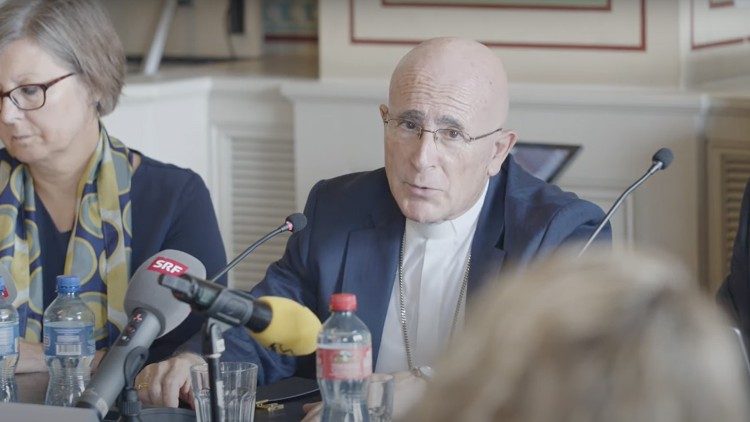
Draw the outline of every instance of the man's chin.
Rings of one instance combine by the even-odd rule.
[[[423,224],[430,224],[437,223],[445,221],[445,217],[439,213],[432,207],[409,207],[405,209],[402,208],[402,214],[410,220]]]

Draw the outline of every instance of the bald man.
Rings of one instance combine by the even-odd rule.
[[[380,105],[380,117],[384,125],[385,168],[319,181],[310,192],[305,209],[309,227],[290,237],[283,257],[270,266],[263,281],[251,291],[255,296],[272,295],[289,297],[309,307],[324,321],[329,315],[328,300],[334,292],[356,293],[358,301],[357,314],[371,330],[374,369],[378,371],[428,377],[433,363],[454,332],[462,327],[466,304],[487,280],[495,280],[498,272],[510,262],[520,266],[569,242],[585,240],[603,218],[603,212],[596,206],[533,177],[517,165],[509,154],[517,135],[504,127],[508,111],[508,86],[502,62],[489,48],[474,41],[451,38],[429,40],[410,51],[400,62],[392,75],[387,105]],[[246,359],[260,364],[259,383],[269,383],[299,373],[314,377],[314,361],[282,357],[253,344],[245,352]]]

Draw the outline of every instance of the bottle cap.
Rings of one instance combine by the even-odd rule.
[[[57,276],[57,293],[75,293],[79,291],[80,285],[80,279],[76,276],[64,275]]]
[[[351,312],[356,311],[357,307],[357,302],[356,295],[349,293],[340,293],[331,295],[330,304],[330,308],[332,312]]]

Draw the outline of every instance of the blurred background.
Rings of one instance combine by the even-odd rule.
[[[660,247],[674,253],[692,269],[706,290],[713,292],[723,279],[731,252],[742,193],[750,174],[750,0],[150,0],[104,0],[129,57],[129,74],[120,106],[105,121],[111,134],[152,157],[196,170],[209,186],[230,257],[282,221],[284,215],[303,208],[310,187],[320,179],[383,166],[383,130],[377,106],[387,101],[387,81],[399,58],[420,41],[437,36],[461,36],[476,39],[492,47],[505,62],[511,83],[511,108],[507,125],[524,143],[580,148],[555,182],[607,209],[621,191],[649,166],[652,154],[660,147],[670,147],[676,155],[673,165],[629,198],[612,223],[617,248]],[[281,255],[286,238],[279,238],[254,253],[232,277],[234,287],[248,288],[260,281],[267,265]],[[159,69],[144,75],[144,59],[160,32],[165,41]]]

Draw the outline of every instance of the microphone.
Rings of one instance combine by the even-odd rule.
[[[15,282],[9,270],[4,265],[0,263],[0,277],[5,281],[3,290],[0,290],[0,297],[1,297],[10,303],[14,302],[17,296],[17,289],[15,285]]]
[[[174,250],[164,250],[145,261],[137,270],[131,278],[125,295],[124,306],[130,317],[120,336],[101,361],[95,373],[76,404],[80,408],[92,408],[98,412],[100,420],[105,416],[126,384],[124,369],[128,355],[134,350],[140,348],[148,349],[155,339],[176,328],[190,314],[190,307],[174,298],[171,290],[159,285],[157,279],[162,274],[183,274],[188,271],[204,276],[205,268],[201,262],[187,253]]]
[[[253,251],[259,246],[279,234],[288,231],[292,233],[296,233],[306,227],[307,220],[304,214],[300,213],[295,213],[286,217],[285,222],[281,225],[252,244],[235,258],[220,271],[209,280],[212,281],[216,281],[225,274],[237,265]]]
[[[643,176],[642,176],[621,194],[607,213],[602,221],[597,227],[595,231],[590,237],[578,254],[578,257],[582,256],[599,234],[604,227],[609,221],[614,213],[619,207],[627,196],[631,193],[655,173],[660,170],[664,170],[670,165],[673,160],[673,152],[668,148],[661,148],[652,156],[652,164]]]
[[[191,305],[195,311],[233,326],[243,326],[249,329],[251,335],[258,343],[280,354],[299,356],[311,354],[316,350],[317,335],[322,325],[316,315],[308,308],[288,298],[269,296],[265,296],[257,299],[245,292],[230,289],[192,275],[182,274],[177,276],[162,274],[159,278],[159,283],[171,289],[176,298]]]

